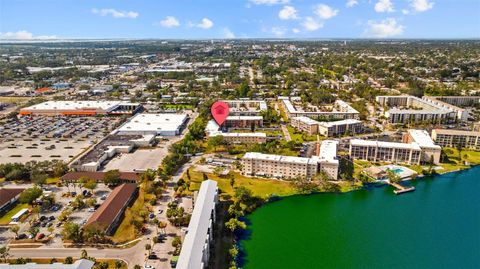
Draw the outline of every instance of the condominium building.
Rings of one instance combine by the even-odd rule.
[[[228,104],[229,106],[229,115],[240,116],[256,116],[260,115],[262,111],[264,111],[268,109],[267,103],[265,101],[261,100],[256,100],[241,99],[237,100],[221,100],[224,102]]]
[[[436,96],[435,99],[440,100],[444,102],[455,106],[462,107],[474,106],[480,104],[480,96]]]
[[[351,139],[350,144],[349,153],[351,158],[355,159],[366,160],[374,162],[381,161],[396,163],[416,164],[420,164],[422,154],[422,150],[416,142],[410,143],[382,142],[384,141],[372,141],[357,139]]]
[[[411,129],[406,133],[404,134],[403,139],[403,143],[410,143],[414,142],[418,144],[422,151],[422,156],[421,161],[427,163],[432,162],[435,164],[439,164],[441,155],[441,147],[435,144],[426,130],[417,130]]]
[[[444,100],[442,97],[424,96],[421,98],[426,101],[453,111],[457,114],[456,115],[457,120],[462,121],[467,121],[469,117],[469,114],[467,110],[459,107],[448,102],[442,101]],[[455,99],[452,99],[448,98],[449,101],[455,101]],[[456,103],[461,103],[459,102],[453,102]],[[480,97],[477,97],[477,99],[480,98]],[[462,97],[457,97],[460,98]]]
[[[347,103],[341,100],[336,100],[334,104],[329,109],[329,111],[325,110],[315,107],[311,110],[307,111],[303,110],[299,107],[294,106],[290,100],[281,98],[281,104],[284,109],[286,113],[288,118],[298,117],[305,116],[310,118],[319,120],[342,119],[359,119],[359,112],[352,107]]]
[[[443,147],[458,147],[476,150],[480,150],[480,131],[465,131],[461,130],[441,129],[434,129],[431,136],[435,143]]]
[[[242,159],[243,169],[243,174],[247,176],[258,176],[276,178],[313,178],[320,171],[324,171],[331,179],[336,180],[338,179],[339,163],[337,156],[337,148],[338,142],[336,141],[324,140],[321,144],[318,156],[312,156],[311,158],[287,156],[257,153],[258,152],[247,152]]]
[[[243,174],[247,176],[258,176],[276,178],[312,178],[317,174],[318,164],[316,160],[309,158],[277,155],[254,152],[247,152],[242,159],[243,169]]]
[[[353,135],[358,134],[363,132],[363,124],[360,120],[352,119],[346,119],[346,120],[327,122],[320,122],[318,126],[318,133],[324,136],[328,137],[342,135],[349,133]]]
[[[292,126],[303,132],[313,135],[318,133],[318,126],[319,122],[308,117],[304,116],[299,116],[301,117],[295,117],[291,118],[290,123]]]
[[[228,116],[225,121],[226,122],[222,125],[228,128],[249,128],[253,125],[255,127],[262,127],[263,125],[263,117],[261,116]]]
[[[318,134],[328,137],[340,135],[343,135],[349,132],[353,134],[360,133],[363,131],[363,125],[361,121],[354,119],[349,119],[337,121],[325,122],[320,122],[304,116],[299,117],[295,117],[291,118],[291,125],[299,130],[307,133],[311,135]]]
[[[318,156],[312,157],[317,160],[318,166],[319,171],[323,171],[333,180],[337,180],[339,172],[339,161],[337,158],[337,150],[338,142],[331,140],[325,140],[321,142],[320,151]]]
[[[223,136],[224,140],[225,141],[229,143],[238,144],[251,144],[264,143],[267,141],[267,137],[266,133],[256,132],[252,133],[220,133],[216,134],[219,135]]]
[[[218,202],[218,191],[217,182],[212,180],[206,180],[201,183],[200,189],[194,203],[194,209],[192,213],[187,232],[184,239],[176,268],[181,269],[202,269],[207,267],[210,256],[210,249],[213,239],[213,226],[216,220],[216,205]]]
[[[390,123],[409,123],[428,122],[435,123],[452,122],[457,119],[457,112],[445,106],[413,96],[405,95],[400,96],[377,96],[376,100],[381,106],[391,107],[383,114],[388,118]]]

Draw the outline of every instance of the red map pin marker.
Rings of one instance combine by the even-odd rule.
[[[216,101],[211,107],[211,113],[218,125],[222,125],[228,116],[229,114],[229,107],[227,103],[220,101]]]

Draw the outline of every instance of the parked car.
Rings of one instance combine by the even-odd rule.
[[[95,208],[91,207],[93,208],[89,208],[88,211],[89,212],[95,212]]]
[[[45,236],[46,235],[42,233],[38,233],[35,238],[35,240],[40,240],[44,238]]]
[[[55,220],[55,217],[54,216],[50,216],[48,219],[51,221]]]
[[[18,240],[21,240],[27,238],[27,235],[23,233],[21,234],[20,234],[14,239]]]
[[[48,218],[46,216],[42,216],[38,219],[41,221],[44,221]]]
[[[155,218],[155,214],[154,213],[150,213],[149,218],[151,219]]]
[[[149,255],[148,258],[149,259],[155,260],[159,258],[158,257],[156,254],[153,253]]]
[[[47,223],[48,222],[42,222],[41,225],[41,227],[46,227]]]

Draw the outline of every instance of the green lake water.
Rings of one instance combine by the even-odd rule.
[[[258,209],[248,217],[249,227],[249,236],[241,242],[245,255],[243,269],[303,268],[480,268],[480,166],[466,171],[419,179],[411,183],[417,188],[414,192],[398,195],[394,195],[392,187],[384,186],[342,194],[320,194],[305,196],[294,196],[270,203]]]

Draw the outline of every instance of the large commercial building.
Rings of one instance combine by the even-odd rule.
[[[421,161],[428,163],[432,162],[435,164],[439,164],[441,155],[441,146],[435,144],[426,130],[417,130],[411,129],[406,133],[404,134],[403,139],[403,143],[412,143],[414,142],[418,144],[422,151]]]
[[[414,142],[412,143],[399,143],[393,142],[373,141],[356,139],[350,140],[349,156],[354,159],[366,160],[374,162],[380,162],[380,161],[396,163],[404,163],[412,165],[420,163],[422,155],[422,150],[418,144]]]
[[[221,100],[229,105],[229,115],[236,116],[256,116],[260,115],[262,111],[264,111],[268,109],[267,103],[265,101],[261,100],[255,100],[241,99],[237,100]]]
[[[255,127],[262,127],[263,125],[263,117],[261,116],[228,116],[225,121],[223,125],[227,128],[249,128],[253,125]]]
[[[319,154],[310,158],[289,156],[285,156],[269,154],[265,154],[256,152],[247,152],[242,159],[243,168],[242,173],[247,176],[256,176],[274,178],[304,178],[311,179],[320,171],[324,171],[332,179],[336,180],[338,177],[338,171],[339,163],[336,158],[337,154],[337,141],[323,141],[320,148]]]
[[[343,135],[348,133],[355,134],[361,133],[363,130],[363,123],[359,120],[353,119],[349,119],[337,121],[324,122],[320,122],[304,116],[299,117],[295,117],[291,118],[291,125],[302,131],[307,133],[311,135],[318,134],[328,137]]]
[[[260,143],[264,143],[267,141],[267,137],[266,133],[257,132],[251,133],[227,133],[220,131],[220,127],[218,125],[214,120],[210,120],[207,124],[205,131],[208,137],[219,136],[223,136],[224,140],[229,143],[244,144]]]
[[[376,100],[379,104],[391,108],[384,113],[387,118],[388,118],[389,122],[394,124],[401,123],[417,123],[422,122],[439,123],[454,122],[457,118],[457,112],[448,107],[426,100],[413,96],[405,95],[400,96],[377,96]]]
[[[124,213],[126,208],[132,203],[136,196],[138,190],[136,184],[126,183],[118,186],[114,189],[108,197],[103,203],[93,214],[88,220],[84,226],[89,226],[95,229],[99,229],[106,232],[106,234],[111,235],[113,234],[123,218]]]
[[[119,135],[148,135],[171,136],[179,135],[188,122],[188,115],[184,114],[172,114],[168,113],[162,114],[154,114],[142,113],[138,114],[131,118],[116,130],[115,133]]]
[[[218,191],[217,182],[212,180],[206,180],[202,182],[196,199],[194,203],[194,207],[182,247],[176,268],[181,269],[202,269],[207,267],[210,255],[210,245],[213,239],[213,228],[216,217],[216,205],[218,201]]]
[[[460,146],[462,148],[477,150],[480,150],[480,131],[465,131],[461,130],[441,129],[434,129],[431,136],[435,143],[443,147],[452,147],[456,148]]]
[[[120,101],[49,101],[24,108],[20,110],[20,115],[41,115],[45,116],[68,115],[84,116],[105,115],[110,115],[133,114],[137,112],[141,109],[141,105],[137,103],[133,103]]]
[[[347,103],[341,100],[336,100],[333,106],[329,107],[328,111],[322,110],[317,107],[310,107],[313,109],[307,111],[303,110],[300,106],[296,106],[288,99],[281,99],[281,104],[285,110],[288,117],[289,118],[305,116],[314,119],[320,120],[324,120],[339,119],[337,120],[346,119],[359,119],[359,112],[352,107]]]

